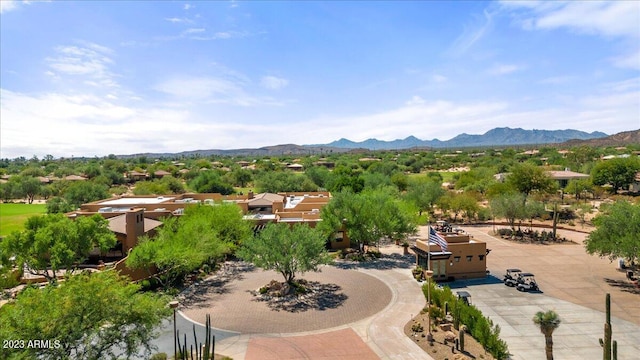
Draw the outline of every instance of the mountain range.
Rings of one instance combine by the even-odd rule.
[[[412,136],[403,139],[399,139],[391,141],[385,141],[374,139],[370,139],[360,142],[354,142],[345,138],[323,145],[312,145],[315,146],[324,146],[349,149],[362,148],[372,150],[385,150],[419,148],[445,148],[474,147],[534,144],[561,143],[570,140],[584,140],[602,138],[608,135],[598,131],[590,133],[572,129],[564,130],[526,130],[519,128],[514,129],[506,127],[501,128],[494,128],[481,135],[472,135],[463,133],[449,140],[443,141],[438,139],[428,140],[422,140]]]
[[[227,150],[213,149],[186,151],[178,153],[151,153],[124,155],[119,156],[125,158],[130,157],[145,156],[158,158],[167,157],[183,157],[220,155],[225,156],[266,156],[289,155],[302,155],[324,153],[337,153],[355,151],[380,150],[395,150],[419,148],[454,148],[500,146],[530,145],[549,144],[563,144],[567,146],[591,145],[602,144],[621,146],[627,144],[640,142],[640,130],[629,131],[609,136],[602,132],[585,132],[571,129],[563,130],[526,130],[519,128],[515,129],[504,127],[490,130],[481,135],[461,134],[449,140],[443,141],[437,139],[429,140],[421,140],[412,135],[406,138],[389,141],[370,139],[360,142],[355,142],[344,138],[327,144],[306,145],[286,144],[276,145],[257,148],[231,149]]]

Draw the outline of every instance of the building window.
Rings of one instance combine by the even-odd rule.
[[[479,256],[479,260],[482,261],[484,260],[485,255],[477,255]]]
[[[459,262],[460,260],[460,256],[455,256],[454,259],[455,262]]]
[[[472,261],[472,255],[467,255],[469,256],[466,256],[467,261],[470,262]]]

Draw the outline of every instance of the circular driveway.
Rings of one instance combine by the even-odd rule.
[[[282,281],[282,277],[279,273],[257,269],[242,263],[228,262],[222,272],[191,287],[189,291],[181,294],[182,313],[189,318],[201,324],[205,322],[206,314],[211,314],[211,325],[216,328],[247,334],[268,333],[292,333],[321,330],[351,323],[367,318],[383,310],[391,301],[393,296],[391,290],[385,283],[370,275],[351,269],[342,269],[331,266],[323,266],[321,272],[310,272],[298,277],[313,282],[319,282],[320,289],[316,294],[306,299],[303,304],[278,301],[260,301],[251,293],[273,280]]]

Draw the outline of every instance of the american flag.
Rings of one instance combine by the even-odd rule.
[[[448,249],[447,245],[447,241],[434,230],[433,227],[430,227],[429,238],[429,242],[433,242],[441,247],[442,251],[447,251]]]

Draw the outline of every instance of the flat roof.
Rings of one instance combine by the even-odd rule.
[[[125,198],[121,198],[112,200],[110,200],[98,203],[101,205],[123,205],[138,204],[142,205],[147,204],[158,204],[169,201],[174,199],[174,197],[129,197]]]

